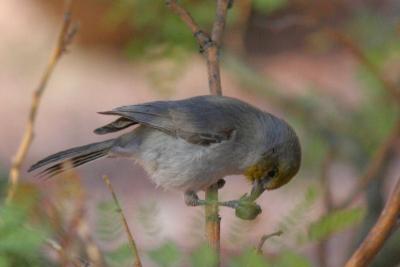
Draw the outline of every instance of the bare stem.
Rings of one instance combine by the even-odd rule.
[[[180,5],[176,0],[165,0],[166,4],[174,13],[178,15],[191,31],[200,47],[200,49],[206,59],[209,87],[210,93],[214,95],[222,95],[219,61],[219,52],[226,21],[227,12],[229,4],[229,0],[217,0],[216,15],[212,30],[211,35],[202,30],[187,10]],[[220,252],[220,220],[218,205],[218,185],[213,185],[207,189],[205,195],[206,201],[215,204],[205,205],[206,223],[206,233],[209,244],[216,252],[219,259]],[[217,266],[221,266],[219,260]]]
[[[345,267],[357,267],[368,266],[374,257],[379,251],[393,230],[396,226],[397,221],[400,214],[400,177],[391,195],[386,204],[378,220],[367,236],[346,264]]]
[[[266,241],[272,237],[277,236],[281,236],[283,233],[284,232],[280,230],[275,232],[274,232],[270,234],[263,235],[260,240],[256,248],[256,252],[259,254],[262,254],[262,249]]]
[[[117,212],[119,213],[124,226],[125,231],[128,237],[133,256],[135,257],[134,267],[142,267],[141,261],[139,255],[136,245],[135,240],[134,242],[133,236],[129,228],[126,218],[120,205],[115,192],[112,186],[108,176],[103,176],[103,179],[108,188],[112,195],[113,200],[117,208]]]
[[[46,68],[39,82],[39,84],[33,93],[29,115],[26,125],[22,140],[13,159],[9,175],[9,183],[10,183],[7,195],[7,202],[10,202],[14,198],[20,175],[21,166],[26,157],[34,136],[34,127],[40,102],[48,81],[57,63],[62,55],[66,50],[68,46],[72,41],[77,31],[77,25],[72,25],[71,16],[71,1],[66,1],[66,6],[62,26],[55,46]]]

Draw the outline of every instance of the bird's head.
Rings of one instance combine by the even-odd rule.
[[[267,149],[261,155],[255,164],[247,168],[244,173],[247,179],[251,181],[255,185],[262,185],[263,189],[271,190],[279,188],[289,182],[296,174],[300,168],[301,158],[301,147],[298,138],[292,129],[289,127],[283,134],[278,142]]]

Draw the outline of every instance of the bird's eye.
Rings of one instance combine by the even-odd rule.
[[[277,170],[275,169],[271,169],[273,170],[268,171],[267,176],[272,178],[276,176],[277,174]]]

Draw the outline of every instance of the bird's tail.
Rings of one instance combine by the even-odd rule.
[[[67,170],[67,169],[74,168],[107,155],[114,143],[115,139],[112,139],[104,141],[90,144],[65,150],[49,156],[39,161],[30,167],[29,172],[50,164],[55,163],[45,169],[39,173],[40,176],[51,177],[59,174]]]

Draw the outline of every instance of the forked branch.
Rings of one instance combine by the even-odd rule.
[[[212,30],[211,35],[202,29],[195,21],[188,11],[175,0],[165,0],[167,5],[174,13],[178,15],[191,31],[200,47],[201,51],[205,57],[207,62],[208,77],[210,93],[216,95],[222,95],[220,72],[219,61],[219,51],[226,22],[227,11],[230,4],[230,0],[218,0],[217,2],[216,15]]]
[[[219,51],[226,22],[227,11],[233,0],[216,0],[216,16],[212,28],[211,35],[200,28],[188,11],[184,8],[175,0],[165,0],[166,4],[174,13],[178,15],[191,31],[200,47],[200,50],[206,58],[208,78],[210,93],[214,95],[222,95],[219,61]],[[220,219],[218,205],[218,185],[213,185],[207,189],[205,194],[206,200],[210,203],[216,203],[211,205],[206,205],[205,209],[206,223],[206,234],[209,244],[214,250],[219,258],[220,252]],[[220,266],[219,260],[217,266]]]

